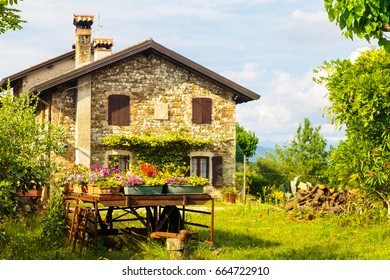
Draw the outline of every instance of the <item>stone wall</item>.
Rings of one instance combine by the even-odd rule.
[[[91,144],[92,152],[91,164],[107,164],[107,154],[111,153],[98,141],[102,137],[114,133],[124,133],[134,135],[141,135],[147,133],[151,135],[160,135],[172,131],[184,130],[195,137],[217,139],[217,144],[206,152],[216,155],[223,156],[223,173],[225,186],[234,184],[235,162],[235,103],[232,98],[232,94],[207,80],[154,54],[148,56],[140,55],[127,59],[105,69],[101,69],[92,75],[92,140]],[[108,101],[108,96],[114,94],[130,95],[130,126],[110,126],[107,121]],[[208,97],[213,100],[211,124],[192,124],[192,97]],[[167,119],[155,115],[156,106],[168,108],[168,115]]]
[[[51,121],[53,124],[62,126],[66,133],[67,150],[63,158],[65,161],[65,163],[75,163],[75,157],[76,145],[75,141],[76,131],[76,115],[77,93],[74,83],[68,83],[57,88],[56,91],[50,94],[51,98],[47,98],[51,105]]]
[[[233,94],[204,78],[176,65],[168,60],[154,54],[146,56],[140,54],[91,73],[91,120],[77,120],[77,122],[91,123],[91,152],[90,164],[108,166],[108,156],[114,154],[125,154],[126,151],[112,150],[103,146],[99,139],[113,133],[123,133],[131,135],[140,135],[144,134],[161,135],[171,131],[183,130],[195,137],[215,139],[215,144],[204,151],[194,151],[197,156],[204,154],[208,156],[214,155],[223,157],[223,175],[224,185],[229,186],[234,184],[235,164],[235,139],[236,105],[233,99]],[[75,162],[77,136],[80,132],[76,124],[76,112],[79,90],[75,83],[58,87],[52,95],[52,122],[61,124],[69,134],[69,145],[66,157],[69,162]],[[130,126],[116,126],[108,125],[108,96],[113,94],[121,94],[130,96]],[[207,97],[212,99],[212,124],[192,124],[192,97]],[[155,115],[156,106],[160,108],[167,108],[168,116]],[[131,160],[137,160],[133,156]]]
[[[39,69],[29,74],[23,78],[22,87],[19,91],[24,92],[29,90],[35,85],[43,82],[63,74],[74,69],[75,63],[74,58],[68,58],[57,62],[47,67]]]

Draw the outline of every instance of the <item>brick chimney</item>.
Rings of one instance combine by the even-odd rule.
[[[94,57],[94,61],[108,56],[112,54],[113,39],[111,38],[95,38],[94,37],[92,46],[93,46]]]
[[[91,62],[91,34],[92,32],[91,27],[93,23],[94,19],[94,15],[74,15],[74,19],[73,23],[76,27],[75,34],[76,39],[75,48],[75,68],[78,68],[86,64]]]

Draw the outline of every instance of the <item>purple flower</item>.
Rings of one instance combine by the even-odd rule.
[[[104,168],[103,170],[102,168],[101,174],[103,177],[109,175],[110,171],[106,168]]]
[[[136,186],[141,185],[145,183],[145,179],[137,175],[135,175],[133,176],[129,171],[128,173],[127,171],[126,176],[124,179],[124,185],[127,186]]]
[[[189,178],[183,177],[175,176],[177,177],[169,178],[171,179],[166,179],[165,182],[169,185],[185,185],[187,183],[188,179]]]
[[[113,168],[110,170],[114,173],[120,173],[121,172],[119,168]]]

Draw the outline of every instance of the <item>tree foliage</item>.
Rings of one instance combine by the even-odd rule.
[[[390,17],[390,0],[352,0],[324,0],[325,8],[328,14],[330,21],[335,21],[342,31],[345,37],[352,39],[354,35],[360,38],[364,38],[369,41],[371,38],[378,39],[379,45],[384,47],[388,51],[390,51],[390,41],[386,38],[385,33],[386,31],[390,31],[389,21]]]
[[[243,126],[242,126],[238,123],[236,123],[236,141],[237,145],[236,156],[236,161],[239,162],[243,162],[243,155],[244,155],[248,158],[254,155],[255,155],[259,139],[258,138],[253,131],[249,131],[245,130]]]
[[[276,146],[276,155],[281,166],[280,169],[284,170],[290,180],[296,176],[302,176],[311,181],[315,182],[326,174],[326,162],[328,153],[326,150],[326,141],[320,133],[321,126],[312,127],[309,119],[305,117],[303,125],[300,123],[295,135],[290,143],[283,147]]]
[[[0,92],[0,125],[1,129],[0,140],[0,196],[1,204],[6,200],[9,202],[13,195],[19,191],[27,191],[33,188],[40,188],[50,182],[51,178],[51,173],[53,165],[54,153],[59,154],[63,152],[64,134],[61,129],[53,126],[49,123],[41,122],[36,115],[37,97],[24,92],[17,97],[8,92]],[[7,197],[3,196],[8,193]]]
[[[331,159],[333,169],[337,170],[337,179],[341,186],[361,186],[366,190],[373,193],[390,194],[390,82],[388,78],[390,74],[390,57],[384,49],[365,51],[354,63],[349,60],[333,60],[318,68],[319,73],[324,71],[327,73],[314,81],[325,85],[329,92],[329,99],[332,104],[325,109],[331,122],[339,125],[346,125],[346,140],[340,143],[338,147],[332,152]]]
[[[26,22],[25,20],[21,19],[20,13],[21,11],[17,9],[10,7],[15,5],[19,2],[16,0],[3,0],[1,1],[0,2],[0,34],[4,33],[9,30],[23,29],[22,28],[21,24]]]

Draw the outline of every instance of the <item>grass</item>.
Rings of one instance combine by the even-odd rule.
[[[384,215],[374,219],[358,214],[337,216],[333,215],[327,215],[310,220],[306,219],[303,214],[300,219],[284,211],[281,207],[252,202],[245,205],[235,204],[225,204],[217,202],[215,206],[215,245],[210,245],[204,242],[209,233],[207,229],[191,228],[198,231],[197,239],[190,241],[190,259],[199,260],[386,260],[390,259],[390,222],[388,217]],[[84,259],[159,260],[170,259],[163,244],[155,241],[147,241],[126,235],[111,237],[99,238],[99,248],[82,253],[72,253],[67,244],[67,237],[57,241],[53,246],[48,246],[47,241],[41,236],[42,216],[36,215],[13,222],[9,222],[0,227],[0,259]],[[188,217],[194,221],[207,224],[211,217],[192,214]]]

